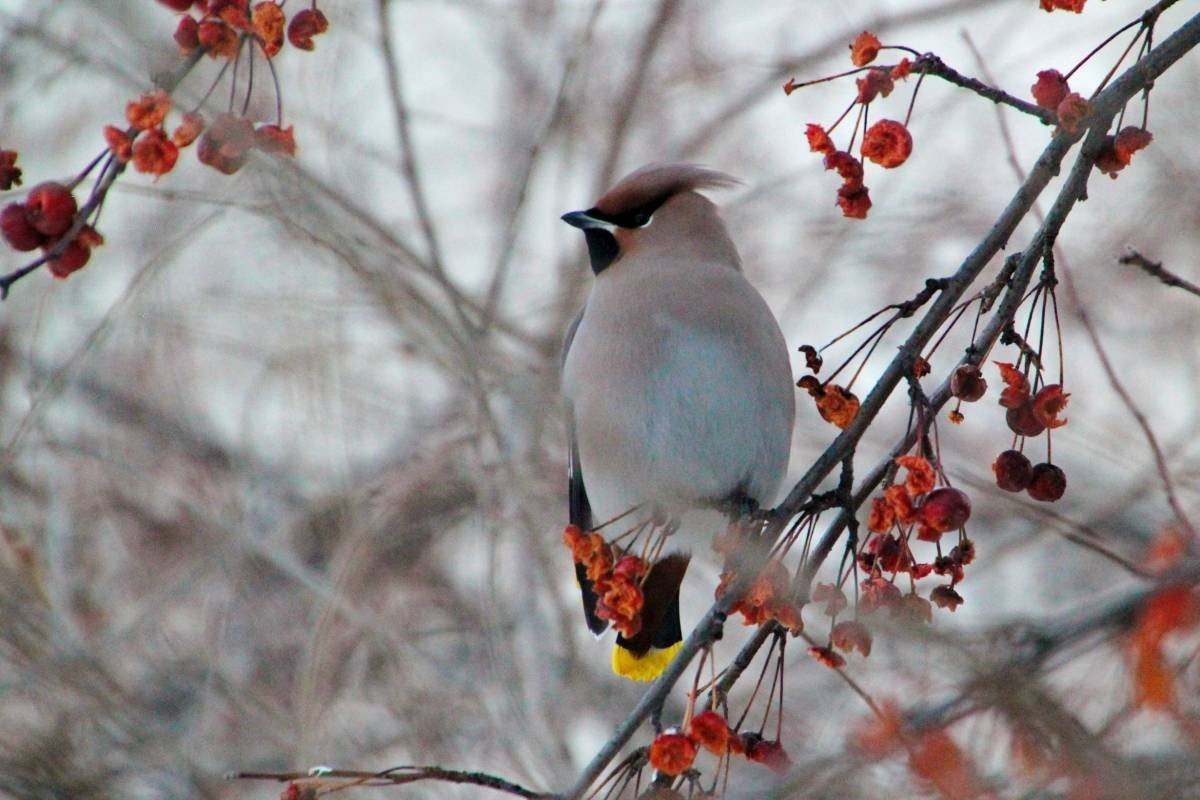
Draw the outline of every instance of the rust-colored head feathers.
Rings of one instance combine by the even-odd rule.
[[[607,215],[619,215],[642,208],[653,209],[680,192],[732,187],[738,184],[738,180],[724,173],[693,164],[683,163],[656,163],[641,167],[623,178],[605,193],[595,204],[595,208]]]

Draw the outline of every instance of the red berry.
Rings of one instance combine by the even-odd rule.
[[[987,388],[987,384],[979,367],[973,365],[965,364],[959,366],[952,375],[951,382],[951,392],[955,397],[967,402],[976,402],[985,395]]]
[[[965,493],[955,488],[943,487],[929,493],[920,507],[919,514],[920,522],[934,531],[945,532],[961,528],[969,518],[971,511],[969,499]]]
[[[193,0],[159,0],[160,3],[178,12],[185,12],[189,10],[193,4]]]
[[[1031,88],[1031,93],[1040,108],[1054,111],[1070,92],[1067,80],[1058,70],[1051,69],[1037,72],[1037,80]]]
[[[951,612],[955,611],[957,607],[963,603],[963,599],[959,593],[951,586],[941,585],[933,589],[930,595],[930,600],[940,608],[948,608]]]
[[[292,18],[287,30],[288,41],[295,47],[302,50],[310,51],[314,49],[313,36],[323,33],[328,29],[328,22],[324,14],[318,8],[302,9]]]
[[[64,279],[73,272],[82,268],[89,261],[91,249],[77,239],[69,243],[58,257],[49,261],[48,266],[55,278]]]
[[[203,163],[227,175],[234,174],[242,167],[254,142],[254,128],[249,120],[227,113],[218,115],[200,139],[197,151],[197,158]]]
[[[1033,499],[1045,502],[1053,502],[1058,500],[1065,494],[1066,482],[1065,473],[1058,467],[1049,463],[1042,463],[1033,467],[1031,480],[1027,488],[1028,493]]]
[[[46,236],[60,236],[70,228],[77,210],[77,205],[74,197],[66,187],[56,182],[45,182],[33,188],[26,199],[27,214],[33,227]]]
[[[620,558],[616,563],[613,569],[613,575],[631,581],[638,581],[646,572],[646,562],[637,556],[627,555]]]
[[[1009,409],[1006,414],[1006,421],[1011,430],[1018,435],[1030,437],[1040,435],[1045,429],[1045,425],[1038,419],[1033,410],[1032,401],[1028,399],[1019,406]]]
[[[25,206],[20,203],[10,203],[0,213],[0,231],[5,239],[15,250],[25,252],[34,250],[45,242],[45,236],[36,230],[29,219]]]
[[[1018,451],[1014,450],[1008,450],[1001,453],[992,464],[997,486],[1005,491],[1014,492],[1021,492],[1027,488],[1032,477],[1032,465],[1028,458]]]
[[[189,54],[200,46],[198,21],[190,16],[181,17],[173,37],[184,54]]]

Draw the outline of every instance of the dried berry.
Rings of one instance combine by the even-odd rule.
[[[1153,136],[1150,132],[1136,126],[1126,126],[1115,136],[1114,145],[1117,157],[1127,165],[1131,160],[1134,153],[1148,146],[1153,141]]]
[[[946,608],[953,612],[963,603],[963,597],[951,586],[943,585],[934,588],[930,595],[931,602],[941,608]]]
[[[824,160],[824,169],[836,171],[841,178],[848,184],[860,184],[863,177],[863,170],[862,163],[850,153],[845,151],[834,151],[826,153]]]
[[[1054,111],[1070,92],[1067,81],[1058,70],[1051,69],[1037,72],[1037,80],[1031,88],[1031,93],[1039,107]]]
[[[119,162],[124,163],[132,159],[132,139],[124,130],[112,125],[107,125],[103,130],[103,134],[110,151]]]
[[[852,63],[857,67],[865,66],[875,60],[881,47],[881,42],[874,34],[863,30],[853,41],[850,45]]]
[[[695,760],[697,749],[692,739],[676,730],[668,730],[656,736],[649,749],[649,761],[652,767],[662,773],[668,775],[677,775],[687,770]]]
[[[182,121],[172,134],[171,140],[179,149],[188,146],[194,142],[204,130],[205,119],[198,112],[189,112],[183,115]]]
[[[747,734],[744,740],[745,746],[745,753],[748,760],[763,764],[778,774],[785,774],[791,767],[791,761],[780,742],[764,740],[756,734]],[[752,735],[758,738],[745,742]]]
[[[908,524],[916,520],[916,509],[907,488],[901,484],[886,487],[884,491],[884,497],[891,506],[898,521],[903,524]]]
[[[928,459],[917,455],[903,455],[895,458],[895,463],[900,467],[906,469],[907,473],[904,483],[906,489],[910,496],[916,497],[932,490],[936,483],[936,471]]]
[[[1040,0],[1040,8],[1048,12],[1056,10],[1063,10],[1070,11],[1074,13],[1081,13],[1087,0]]]
[[[296,148],[292,125],[285,129],[275,125],[262,125],[255,132],[255,146],[264,152],[294,156],[296,152]]]
[[[185,16],[180,19],[174,34],[174,39],[184,55],[192,54],[200,45],[198,22],[192,16]]]
[[[831,641],[834,646],[846,652],[857,650],[865,657],[870,655],[872,644],[872,635],[862,623],[855,621],[847,620],[834,624],[831,634]]]
[[[815,646],[809,648],[810,655],[819,662],[832,669],[837,669],[845,666],[845,659],[830,647],[819,647]]]
[[[1033,467],[1031,479],[1027,489],[1028,494],[1034,499],[1045,502],[1053,502],[1058,500],[1065,494],[1066,482],[1065,473],[1058,466],[1048,463],[1042,463]]]
[[[1046,426],[1034,414],[1032,401],[1028,400],[1017,408],[1009,408],[1006,414],[1006,421],[1010,429],[1015,433],[1022,436],[1038,436],[1044,431]]]
[[[302,10],[295,15],[288,26],[287,33],[288,41],[295,47],[302,50],[309,51],[314,49],[313,37],[326,31],[328,27],[328,22],[325,16],[319,9],[311,8]]]
[[[848,218],[865,219],[872,204],[869,195],[868,187],[861,185],[846,184],[839,188],[837,195],[837,204],[842,210],[843,215]]]
[[[252,25],[255,32],[262,44],[265,55],[269,58],[274,57],[283,48],[286,21],[285,16],[279,5],[269,1],[255,4],[252,14]]]
[[[155,129],[143,131],[134,143],[132,148],[133,162],[135,169],[140,172],[160,176],[170,171],[174,166],[178,158],[178,148],[166,135],[160,127]]]
[[[866,131],[861,147],[861,153],[865,157],[885,168],[894,168],[904,163],[912,152],[913,143],[911,135],[903,124],[894,120],[884,119],[875,123]]]
[[[894,608],[894,612],[898,618],[911,624],[926,623],[932,623],[932,606],[930,601],[915,594],[909,594],[904,596]]]
[[[0,149],[0,191],[5,191],[22,184],[22,170],[16,166],[18,155],[17,151]]]
[[[1066,424],[1068,420],[1058,416],[1068,404],[1069,394],[1063,392],[1061,386],[1057,384],[1051,384],[1043,387],[1034,397],[1032,403],[1032,412],[1037,421],[1046,427],[1051,429],[1058,428]]]
[[[987,389],[987,383],[979,367],[971,364],[964,364],[957,367],[951,378],[951,392],[955,397],[967,402],[975,402],[983,397]]]
[[[647,572],[647,565],[644,559],[633,555],[627,555],[620,558],[613,567],[613,573],[614,577],[620,578],[630,581],[636,581],[641,579]]]
[[[1019,451],[1010,449],[999,454],[992,464],[992,469],[994,473],[997,487],[1009,492],[1021,492],[1027,488],[1032,477],[1033,466],[1027,457]]]
[[[815,124],[808,124],[806,127],[806,137],[811,151],[825,154],[834,153],[836,149],[832,141],[823,127]]]
[[[1114,179],[1118,178],[1118,174],[1127,165],[1117,154],[1115,147],[1115,136],[1107,135],[1104,140],[1096,156],[1094,164],[1098,170]]]
[[[998,368],[1005,387],[1002,391],[999,398],[999,404],[1006,408],[1016,408],[1022,405],[1029,399],[1030,394],[1028,378],[1011,363],[999,362],[994,362]]]
[[[965,493],[952,487],[942,487],[929,493],[919,510],[919,518],[921,523],[934,531],[942,533],[961,528],[969,519],[971,512],[970,501]]]
[[[1079,93],[1071,92],[1060,102],[1056,110],[1060,126],[1068,133],[1076,133],[1082,121],[1091,111],[1090,105]]]
[[[237,54],[240,42],[237,32],[223,21],[215,19],[207,19],[198,25],[198,41],[211,58],[233,58]]]
[[[77,239],[70,242],[63,250],[59,256],[48,261],[47,264],[50,271],[55,278],[64,279],[72,273],[82,268],[88,262],[91,252],[89,247]]]
[[[868,530],[878,533],[883,533],[889,531],[895,523],[895,512],[890,503],[881,497],[874,497],[872,503],[867,524]]]
[[[169,95],[161,89],[145,93],[136,100],[129,102],[126,107],[126,118],[130,125],[140,130],[146,130],[160,126],[163,122],[171,107],[171,101]]]
[[[888,97],[894,88],[894,82],[889,70],[881,68],[872,68],[866,72],[863,77],[856,79],[856,83],[858,90],[856,101],[865,105],[870,103],[878,96]]]
[[[198,147],[197,156],[201,162],[227,175],[236,173],[244,164],[248,154],[255,141],[253,125],[250,121],[233,114],[225,113],[217,116],[201,138]]]
[[[9,203],[0,213],[0,232],[11,247],[18,251],[25,252],[31,251],[43,245],[47,238],[35,228],[29,218],[25,206],[20,203]]]
[[[818,583],[812,593],[811,599],[813,603],[826,603],[825,613],[829,616],[835,616],[847,607],[848,602],[845,594],[840,587],[833,584]]]
[[[728,751],[732,734],[724,717],[711,709],[698,714],[692,718],[688,728],[690,735],[698,744],[716,755],[723,755]]]
[[[25,204],[29,221],[42,234],[53,237],[63,235],[71,225],[77,210],[77,205],[74,197],[66,187],[56,182],[45,182],[33,188],[26,199]]]

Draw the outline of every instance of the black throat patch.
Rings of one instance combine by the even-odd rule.
[[[610,232],[601,228],[589,228],[584,231],[592,270],[595,275],[599,275],[613,263],[619,258],[619,247],[614,235]]]

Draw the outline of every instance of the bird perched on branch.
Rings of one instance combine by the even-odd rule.
[[[565,214],[561,219],[583,231],[595,279],[585,306],[566,333],[562,376],[570,443],[569,520],[584,531],[634,510],[626,519],[632,526],[640,518],[675,519],[690,508],[746,508],[772,502],[787,469],[794,416],[794,386],[786,342],[767,304],[742,273],[738,253],[714,205],[699,190],[729,187],[738,181],[722,173],[690,164],[650,164],[623,178],[588,209]],[[690,556],[675,551],[654,559],[640,586],[644,597],[640,630],[632,637],[619,635],[611,657],[614,672],[638,680],[651,680],[664,670],[681,645],[679,591]],[[597,614],[597,595],[585,569],[576,564],[588,627],[598,636],[608,625]]]

